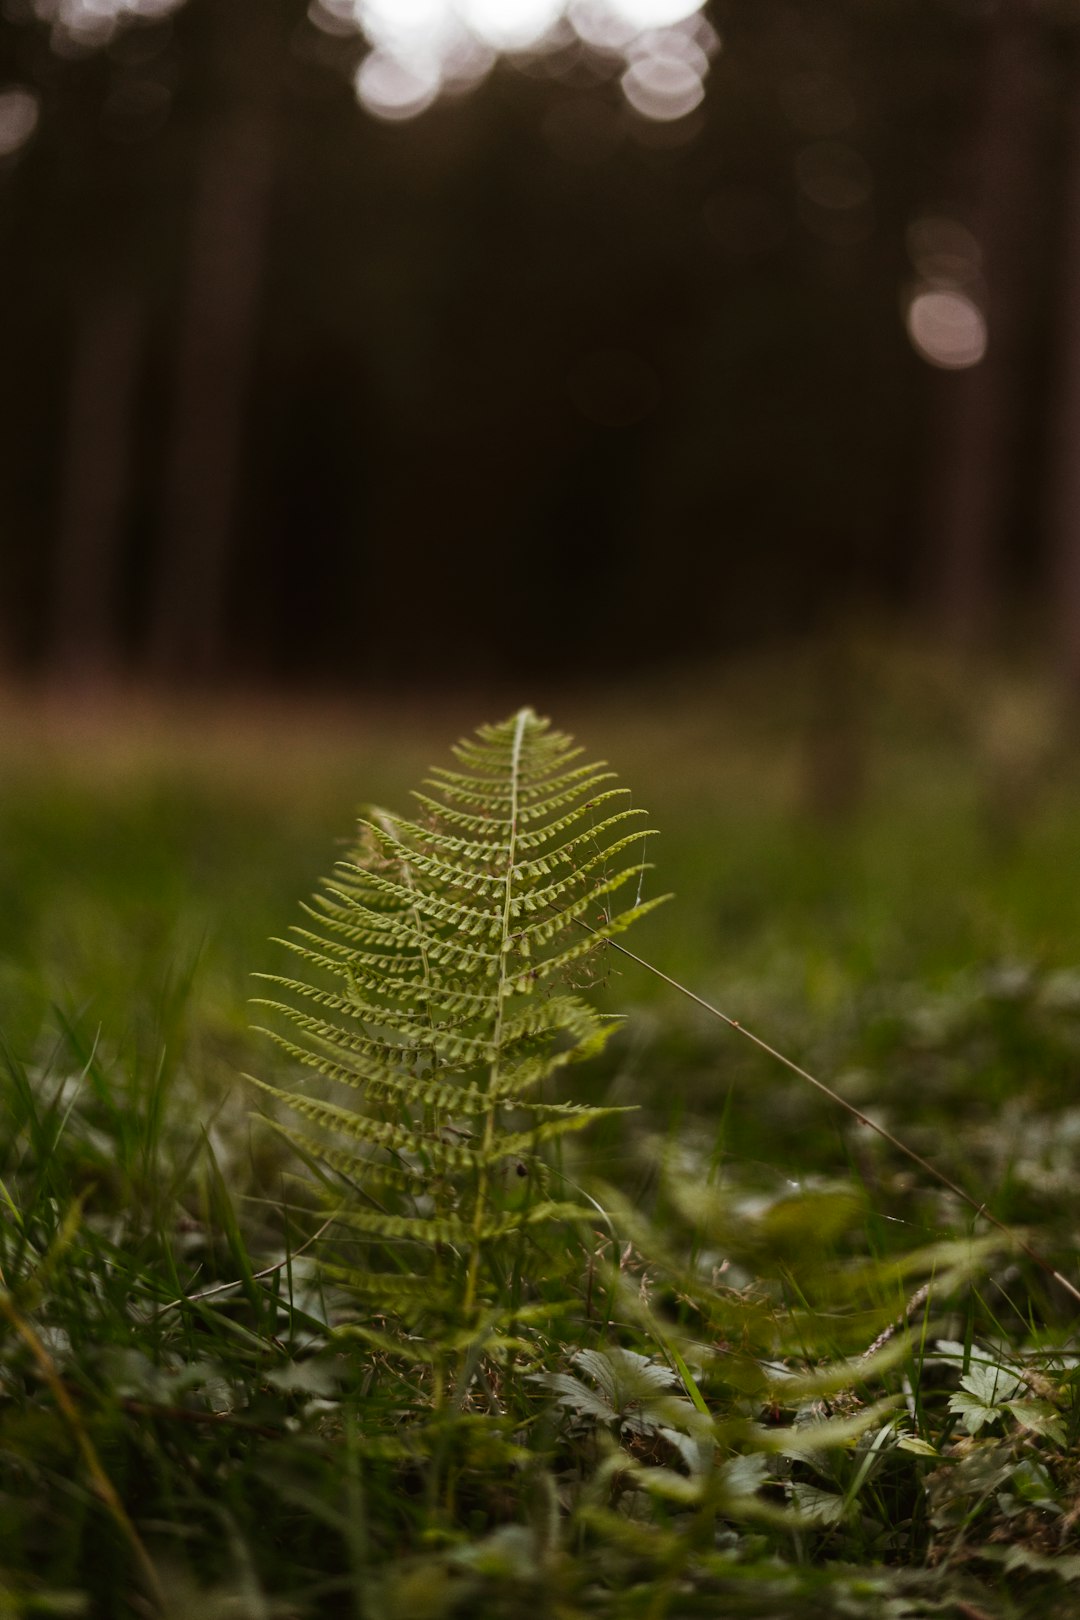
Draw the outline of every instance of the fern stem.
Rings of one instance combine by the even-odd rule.
[[[534,713],[529,709],[523,708],[517,713],[511,754],[509,819],[502,921],[499,941],[500,957],[499,980],[493,1037],[494,1051],[488,1078],[488,1095],[494,1097],[499,1079],[502,1036],[505,1004],[512,982],[508,976],[509,942],[517,843],[521,757],[526,728]],[[478,1171],[474,1212],[474,1232],[464,1299],[465,1316],[467,1321],[474,1311],[479,1273],[481,1237],[486,1210],[490,1171],[486,1161],[494,1141],[496,1105],[493,1100],[486,1113],[483,1141],[484,1163]]]
[[[993,1214],[991,1210],[921,1155],[834,1090],[733,1018],[645,959],[614,940],[607,939],[607,945],[633,961],[749,1041],[795,1074],[849,1114],[859,1123],[869,1128],[952,1193],[1003,1235],[1048,1276],[1059,1284],[1079,1303],[1080,1290],[1012,1228]],[[597,932],[589,924],[577,919],[582,927],[591,933]]]

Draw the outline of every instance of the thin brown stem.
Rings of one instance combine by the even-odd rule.
[[[336,1218],[337,1211],[324,1221],[316,1231],[286,1257],[252,1274],[252,1281],[264,1280],[285,1268],[315,1243],[328,1229]],[[243,1285],[241,1279],[235,1279],[192,1293],[181,1296],[159,1307],[152,1320],[184,1304],[203,1300]]]
[[[1080,1290],[1024,1239],[942,1171],[827,1085],[733,1018],[643,958],[610,938],[605,943],[612,949],[632,960],[739,1034],[821,1093],[887,1142],[897,1151],[918,1166],[1004,1235],[1047,1275],[1057,1282],[1080,1303]],[[596,931],[582,921],[581,926],[592,932]]]

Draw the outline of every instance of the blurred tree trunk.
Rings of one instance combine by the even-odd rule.
[[[152,671],[164,678],[207,678],[220,667],[226,628],[226,603],[246,405],[257,334],[259,295],[266,251],[275,151],[272,84],[279,66],[279,44],[272,17],[264,6],[238,3],[206,12],[217,95],[204,127],[201,167],[196,186],[173,394],[173,417],[164,478],[164,499],[157,576],[152,592],[148,653]]]
[[[1017,444],[1023,420],[1022,368],[1031,321],[1032,212],[1039,179],[1040,40],[1030,0],[1000,0],[988,19],[976,122],[965,158],[965,178],[972,203],[966,219],[981,249],[989,348],[981,362],[967,369],[939,375],[927,528],[931,545],[931,587],[944,630],[955,647],[971,649],[992,633],[1001,580],[1001,548],[1015,487]]]
[[[1057,323],[1058,387],[1051,424],[1050,462],[1048,467],[1050,568],[1057,651],[1069,706],[1080,713],[1080,85],[1080,65],[1073,71],[1067,131],[1068,149],[1061,206],[1063,217],[1060,304]]]
[[[62,678],[81,680],[105,677],[115,672],[118,661],[118,614],[126,506],[130,492],[133,420],[143,331],[143,312],[140,301],[129,288],[115,287],[99,294],[86,307],[76,337],[68,397],[66,437],[62,456],[60,505],[52,598],[51,665]]]

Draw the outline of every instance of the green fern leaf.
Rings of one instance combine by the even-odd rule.
[[[614,1110],[551,1098],[550,1085],[559,1072],[598,1053],[619,1023],[564,987],[565,974],[661,902],[639,898],[651,828],[632,825],[644,812],[615,802],[625,792],[605,763],[579,763],[582,749],[527,708],[457,744],[455,768],[436,767],[415,797],[419,810],[413,819],[374,809],[359,821],[356,846],[327,878],[286,941],[297,972],[260,975],[271,993],[258,999],[277,1050],[311,1078],[305,1090],[254,1080],[274,1110],[271,1123],[317,1173],[339,1178],[364,1198],[341,1210],[337,1227],[350,1252],[348,1262],[324,1261],[327,1275],[388,1311],[451,1310],[462,1333],[480,1319],[497,1248],[547,1224],[590,1218],[587,1209],[548,1194],[547,1146]],[[613,917],[609,897],[635,881],[639,899]]]

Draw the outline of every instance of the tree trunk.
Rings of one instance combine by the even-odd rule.
[[[273,130],[268,110],[241,103],[210,136],[196,197],[185,303],[181,319],[172,434],[165,476],[164,509],[158,571],[151,609],[149,657],[153,671],[164,678],[207,678],[220,667],[225,629],[226,596],[244,415],[257,332],[258,297],[263,268],[274,163]]]
[[[982,251],[988,342],[986,357],[969,369],[939,374],[928,519],[932,591],[943,628],[955,648],[969,650],[993,633],[1001,581],[1001,549],[1014,495],[1017,445],[1023,421],[1023,371],[1031,312],[1030,284],[1032,207],[1039,174],[1039,39],[1027,0],[1002,0],[990,18],[979,90],[980,106],[967,161],[973,202],[967,220]]]
[[[143,331],[143,311],[137,298],[126,288],[112,288],[89,303],[77,334],[69,390],[50,630],[52,668],[65,680],[99,679],[115,673],[118,663],[118,610],[126,507],[130,492],[133,420]]]
[[[1064,220],[1059,312],[1056,330],[1059,365],[1057,395],[1052,419],[1048,475],[1050,575],[1053,598],[1052,613],[1060,671],[1070,708],[1080,713],[1080,117],[1079,86],[1073,84],[1068,131],[1069,146],[1061,206]]]

